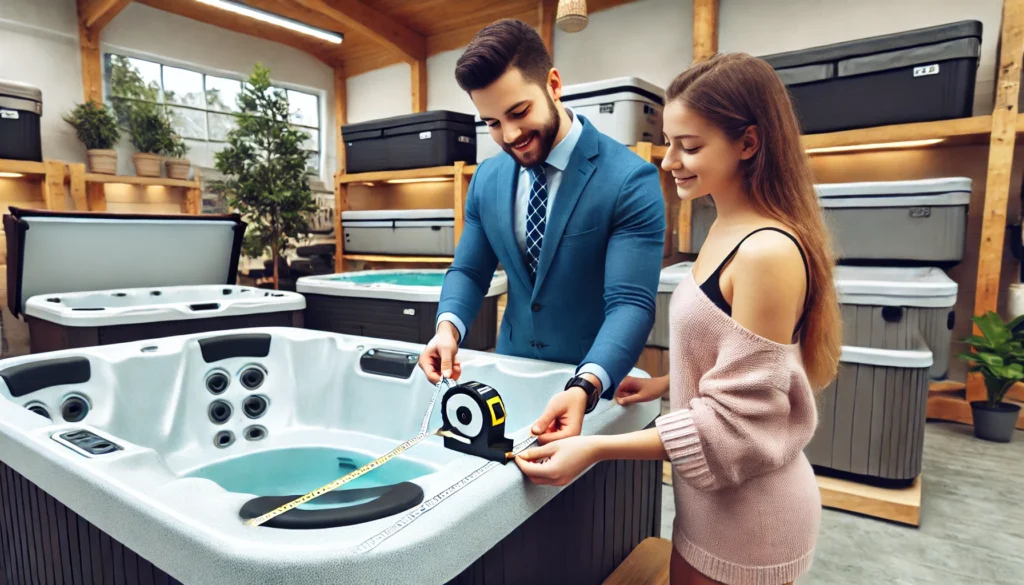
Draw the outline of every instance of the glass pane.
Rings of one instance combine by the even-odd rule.
[[[183,138],[189,138],[205,140],[207,136],[206,131],[206,113],[202,111],[176,107],[168,107],[168,113],[170,114],[172,126],[177,133]]]
[[[318,99],[316,95],[291,90],[287,90],[287,96],[290,109],[289,122],[306,126],[319,127],[318,104]]]
[[[319,151],[319,131],[311,128],[292,126],[292,129],[305,133],[307,135],[307,139],[302,142],[302,149],[311,150]]]
[[[315,172],[319,172],[319,152],[310,152],[307,162],[307,169]]]
[[[212,112],[208,114],[209,126],[209,139],[216,141],[226,141],[228,132],[237,126],[237,121],[235,116],[230,114],[220,114]]]
[[[216,111],[228,111],[235,112],[239,111],[237,104],[237,96],[242,92],[242,86],[241,81],[210,76],[206,76],[206,101],[208,109]]]
[[[205,104],[203,93],[203,76],[199,73],[169,66],[163,66],[163,85],[165,102],[202,108]]]
[[[109,80],[111,95],[154,101],[160,101],[161,78],[160,65],[156,63],[133,58],[116,55],[111,55],[110,61]]]

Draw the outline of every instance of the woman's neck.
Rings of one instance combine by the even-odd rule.
[[[740,186],[738,186],[710,195],[714,201],[717,215],[717,220],[720,224],[729,225],[744,224],[762,216],[755,209],[748,193]]]

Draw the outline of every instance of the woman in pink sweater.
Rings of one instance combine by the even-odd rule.
[[[810,568],[819,527],[821,502],[814,474],[802,451],[816,428],[815,393],[828,385],[837,371],[842,336],[839,308],[832,278],[833,258],[795,116],[785,88],[769,64],[744,54],[723,54],[693,65],[669,85],[664,113],[664,132],[669,146],[662,167],[673,174],[680,198],[712,197],[718,214],[690,274],[673,293],[670,306],[670,375],[653,379],[626,378],[617,389],[616,400],[623,405],[670,396],[671,411],[656,420],[656,428],[622,435],[569,437],[523,452],[516,463],[536,483],[566,485],[600,459],[659,459],[671,461],[676,509],[671,566],[672,584],[780,585],[790,583]]]

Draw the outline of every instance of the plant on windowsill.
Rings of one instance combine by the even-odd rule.
[[[77,106],[61,118],[74,128],[78,138],[85,146],[87,150],[87,172],[114,175],[117,171],[117,164],[118,154],[114,147],[120,138],[121,134],[116,118],[104,105],[91,100]]]
[[[184,157],[188,154],[189,147],[179,135],[175,133],[171,136],[169,145],[165,151],[167,158],[165,162],[167,177],[173,179],[188,180],[190,172],[190,161]]]
[[[133,101],[127,111],[129,135],[132,144],[137,150],[133,157],[137,175],[147,177],[160,177],[162,163],[175,135],[168,116],[162,105],[143,101]]]
[[[981,336],[973,335],[963,339],[975,352],[961,352],[958,357],[968,363],[969,369],[982,373],[987,392],[987,400],[971,402],[975,434],[978,438],[999,442],[1011,442],[1021,408],[1018,404],[1003,402],[1005,395],[1014,384],[1024,379],[1024,334],[1016,332],[1024,322],[1024,315],[1006,323],[995,311],[971,318],[981,331]]]
[[[226,178],[210,182],[210,191],[228,196],[228,205],[240,214],[248,224],[244,242],[244,252],[247,257],[260,258],[269,251],[272,259],[274,289],[280,289],[279,260],[290,242],[309,231],[306,217],[316,209],[307,176],[307,155],[302,146],[309,135],[293,128],[289,123],[289,105],[284,92],[271,88],[269,71],[258,62],[237,100],[239,111],[236,127],[228,133],[226,147],[216,154],[216,168]]]

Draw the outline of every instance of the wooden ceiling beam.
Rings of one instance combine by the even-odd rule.
[[[356,0],[294,0],[299,4],[319,13],[342,26],[369,38],[401,56],[403,60],[411,64],[426,57],[426,40],[424,36],[396,22],[394,18],[380,12]]]
[[[718,28],[719,0],[694,0],[693,7],[693,62],[707,59],[718,53]]]
[[[538,29],[540,35],[549,53],[553,59],[554,53],[554,32],[557,13],[558,0],[538,0],[538,20],[539,24]]]
[[[79,0],[77,4],[78,9],[79,21],[85,28],[98,32],[104,28],[116,15],[131,3],[131,0]]]

